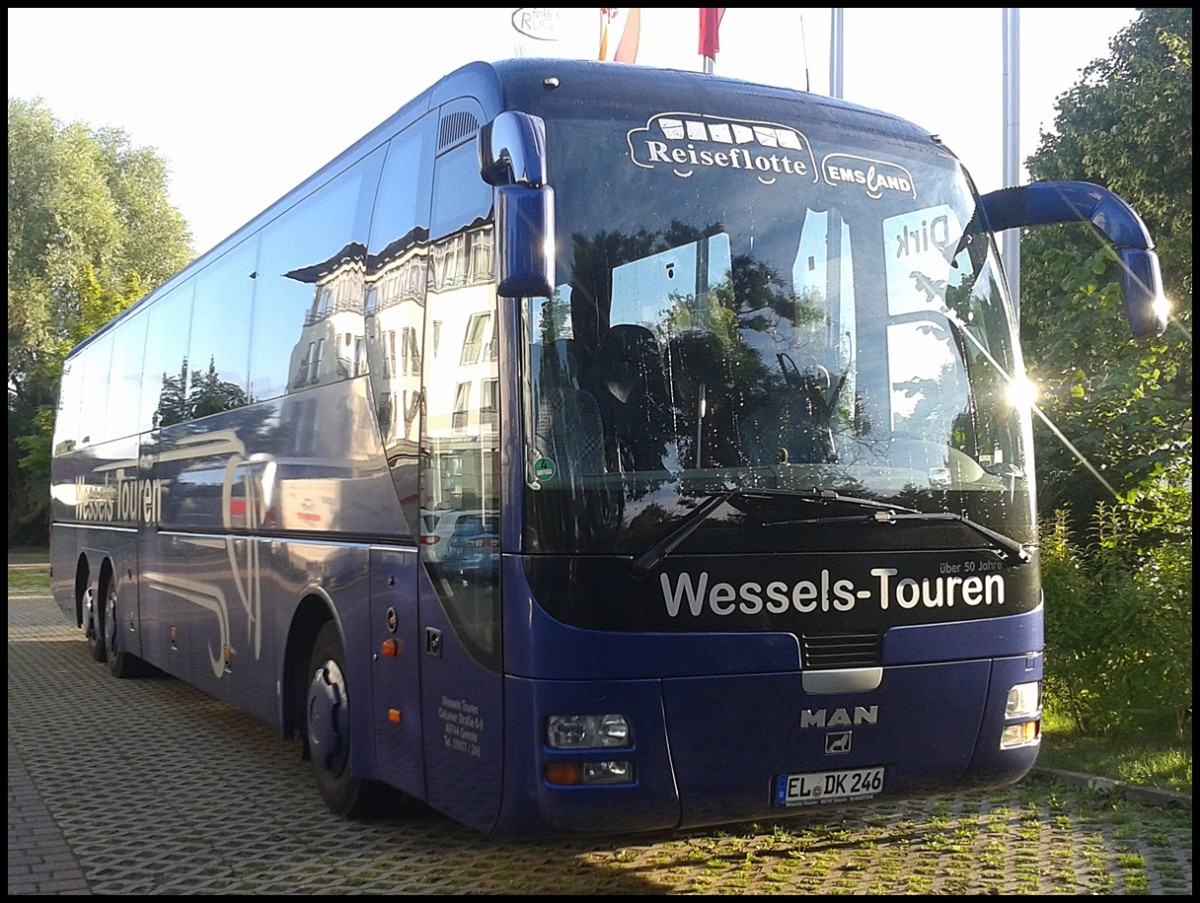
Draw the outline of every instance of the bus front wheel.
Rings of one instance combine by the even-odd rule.
[[[310,661],[310,681],[306,703],[306,739],[319,791],[326,804],[334,813],[355,818],[366,813],[369,794],[365,781],[352,777],[351,760],[352,742],[350,712],[350,697],[347,684],[344,654],[339,631],[335,622],[327,621],[318,632]]]

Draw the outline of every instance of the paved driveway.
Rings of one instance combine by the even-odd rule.
[[[868,893],[1191,894],[1191,811],[1129,802],[1036,777],[1004,791],[966,794],[917,803],[878,805],[846,814],[804,815],[784,821],[674,834],[531,841],[492,840],[419,808],[363,824],[337,819],[323,807],[295,744],[282,743],[272,729],[170,678],[118,681],[90,659],[79,631],[68,626],[46,594],[10,595],[8,633],[9,893],[184,894],[263,893],[628,894],[751,894]]]

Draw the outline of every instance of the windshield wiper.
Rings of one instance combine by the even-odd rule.
[[[874,510],[877,515],[901,516],[920,513],[912,509],[897,508],[871,499],[842,495],[835,491],[822,489],[802,490],[743,488],[739,487],[709,496],[687,516],[675,530],[654,544],[631,564],[632,576],[640,577],[648,573],[694,532],[718,507],[737,498],[753,499],[786,498],[821,505],[840,503]],[[862,520],[864,516],[782,521],[776,523],[811,523],[844,520]]]
[[[800,490],[786,489],[740,489],[736,494],[748,498],[783,498],[794,499],[823,506],[831,504],[844,504],[849,506],[894,512],[919,513],[914,509],[900,507],[868,498],[841,494],[833,490],[823,489]]]
[[[857,524],[892,524],[903,521],[921,524],[948,522],[961,524],[989,541],[993,547],[992,551],[1005,563],[1016,566],[1030,562],[1031,557],[1020,542],[957,513],[947,512],[931,513],[903,509],[899,510],[880,510],[868,515],[859,515],[819,518],[795,519],[771,522],[764,526],[776,526],[808,524],[852,523]]]
[[[740,487],[721,493],[712,495],[686,516],[678,528],[654,544],[644,553],[632,562],[631,572],[634,577],[642,577],[651,570],[664,558],[697,529],[710,513],[743,491]]]

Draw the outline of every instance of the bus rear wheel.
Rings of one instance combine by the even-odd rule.
[[[104,662],[106,658],[106,648],[104,636],[104,622],[103,613],[97,603],[95,590],[90,587],[84,593],[82,604],[82,618],[87,642],[92,659],[97,662]]]
[[[120,634],[120,625],[118,593],[115,584],[107,590],[103,616],[105,656],[110,673],[119,680],[138,676],[141,672],[141,661],[137,656],[121,647]]]
[[[320,794],[333,813],[353,818],[367,814],[369,794],[368,782],[352,777],[351,758],[352,743],[349,696],[341,638],[335,621],[327,621],[318,632],[310,661],[310,681],[306,703],[306,739]]]

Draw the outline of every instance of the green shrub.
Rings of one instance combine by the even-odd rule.
[[[1173,473],[1161,470],[1116,504],[1100,506],[1095,517],[1095,541],[1082,549],[1069,534],[1065,512],[1044,527],[1042,549],[1043,585],[1046,597],[1046,691],[1048,708],[1069,717],[1083,733],[1100,734],[1129,723],[1135,716],[1149,712],[1170,712],[1181,735],[1191,706],[1192,557],[1190,463]]]

